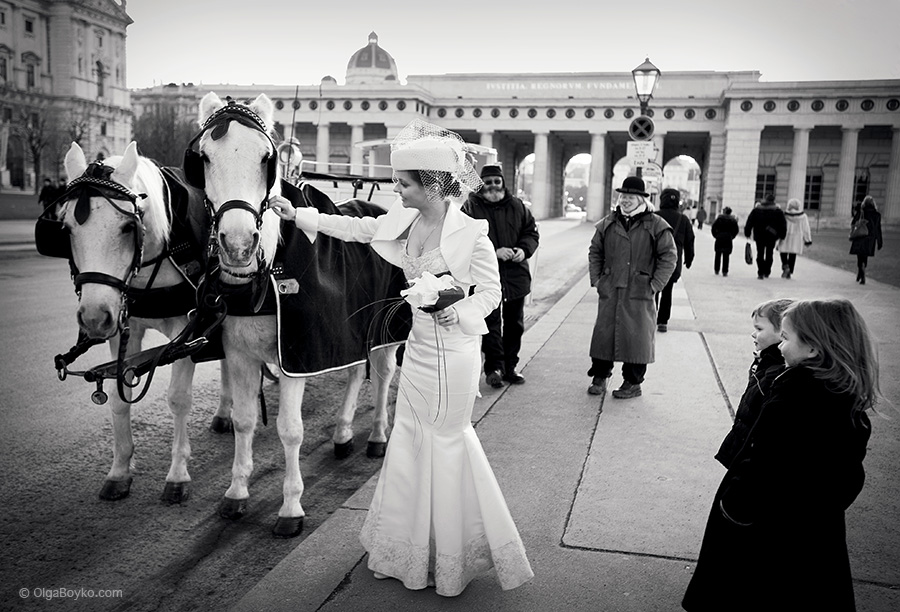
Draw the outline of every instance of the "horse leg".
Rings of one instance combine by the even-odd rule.
[[[374,385],[374,402],[375,410],[372,429],[368,440],[366,453],[368,457],[374,458],[384,457],[388,438],[389,419],[388,400],[390,385],[396,370],[396,359],[397,345],[375,351],[371,355],[372,376]]]
[[[134,445],[130,417],[130,405],[119,398],[118,390],[114,389],[109,392],[110,407],[114,437],[113,462],[99,494],[100,499],[111,501],[119,500],[128,496],[133,479],[131,472],[131,465],[133,457]],[[132,354],[140,350],[142,339],[145,331],[143,327],[137,324],[132,326],[126,354]],[[109,342],[110,353],[113,359],[117,359],[121,336],[116,334]],[[125,394],[127,399],[131,399],[131,389],[125,386]]]
[[[167,396],[168,404],[173,416],[173,435],[172,460],[161,500],[170,503],[180,503],[188,499],[190,491],[190,477],[186,466],[191,454],[187,423],[192,401],[192,386],[195,364],[189,359],[179,359],[172,364],[171,375]]]
[[[231,483],[220,503],[218,513],[224,518],[239,519],[246,513],[249,496],[248,483],[253,468],[252,445],[257,419],[259,374],[261,362],[248,353],[241,350],[230,349],[226,341],[227,368],[229,383],[233,398],[232,422],[233,420],[235,450],[233,462]]]
[[[225,358],[220,361],[220,387],[219,404],[216,412],[211,422],[209,429],[215,433],[229,433],[233,432],[232,414],[233,400],[230,384],[228,370],[228,363]]]
[[[349,368],[342,405],[336,416],[336,421],[332,441],[333,439],[334,454],[337,459],[343,459],[351,455],[354,449],[353,438],[353,421],[357,408],[358,397],[364,380],[365,372],[365,365],[360,365]]]
[[[279,403],[279,413],[277,417],[277,429],[284,449],[285,459],[285,476],[283,486],[283,504],[279,512],[278,518],[273,528],[273,534],[277,537],[294,537],[300,534],[303,526],[304,512],[300,502],[304,487],[299,462],[299,451],[303,440],[304,430],[302,418],[302,403],[306,382],[306,378],[291,378],[283,377],[280,382]]]

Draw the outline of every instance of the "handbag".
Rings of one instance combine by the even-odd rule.
[[[748,265],[752,265],[753,261],[752,248],[750,242],[745,243],[745,252],[744,257],[745,261]]]
[[[861,218],[852,224],[851,229],[849,236],[849,240],[853,240],[866,237],[869,233],[868,228],[868,223],[866,219]]]

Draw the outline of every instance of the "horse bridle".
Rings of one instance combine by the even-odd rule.
[[[248,107],[237,103],[229,97],[226,105],[216,111],[206,120],[198,133],[193,137],[185,151],[183,165],[186,181],[191,185],[204,191],[204,203],[213,221],[211,244],[217,234],[220,221],[225,212],[236,209],[245,210],[254,216],[257,230],[261,229],[264,213],[268,207],[268,193],[275,184],[277,168],[277,148],[267,130],[262,118]],[[232,122],[236,122],[262,133],[271,145],[271,150],[266,160],[266,189],[261,202],[257,207],[243,200],[231,200],[224,202],[217,211],[205,193],[205,181],[204,154],[193,148],[208,130],[212,129],[211,138],[217,140],[225,136]]]
[[[82,285],[90,283],[110,286],[122,293],[123,299],[135,276],[143,266],[144,227],[143,222],[143,209],[138,206],[137,200],[147,198],[146,194],[138,194],[121,184],[109,179],[114,168],[99,161],[89,164],[83,175],[70,182],[62,196],[44,212],[54,210],[56,203],[77,199],[74,211],[74,219],[79,225],[86,222],[91,213],[90,202],[91,197],[102,197],[114,208],[131,220],[134,224],[133,238],[134,242],[134,249],[131,263],[124,278],[119,278],[103,272],[79,271],[72,262],[73,276],[76,293],[80,296]],[[132,208],[128,210],[115,202],[128,202]],[[68,253],[71,262],[71,248]]]

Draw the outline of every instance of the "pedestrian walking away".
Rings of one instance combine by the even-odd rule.
[[[625,399],[640,396],[647,365],[654,362],[654,348],[656,328],[656,310],[653,297],[664,288],[676,267],[677,251],[671,226],[650,210],[643,180],[632,176],[625,179],[619,193],[616,210],[598,222],[589,249],[589,279],[598,294],[598,310],[590,347],[591,367],[587,374],[593,378],[587,392],[594,395],[604,395],[615,362],[622,362],[623,384],[611,394],[614,398]]]
[[[881,215],[878,211],[873,196],[866,196],[860,205],[855,208],[852,219],[851,228],[861,222],[865,230],[865,235],[851,236],[850,254],[857,255],[857,273],[856,282],[864,285],[866,281],[866,270],[869,257],[873,257],[876,251],[883,248],[883,240],[881,224]]]
[[[773,262],[773,251],[777,241],[784,238],[787,230],[785,217],[783,211],[776,205],[774,195],[768,193],[763,202],[750,211],[744,229],[745,237],[753,239],[756,244],[757,254],[757,261],[758,280],[770,277]]]
[[[497,165],[485,165],[480,173],[484,186],[479,192],[470,194],[462,210],[473,218],[486,220],[489,225],[489,237],[495,249],[498,262],[502,292],[501,304],[486,317],[487,333],[482,337],[483,367],[487,384],[500,389],[505,381],[515,384],[525,384],[525,378],[517,369],[522,337],[524,333],[524,302],[531,289],[531,273],[528,261],[538,248],[539,234],[533,215],[523,201],[511,194],[507,188],[501,167]]]
[[[782,278],[790,279],[794,273],[797,256],[802,254],[804,248],[812,245],[812,239],[808,215],[804,212],[802,203],[797,198],[792,198],[788,201],[785,213],[786,227],[786,236],[778,242],[777,246],[780,256],[782,267]]]
[[[739,227],[737,219],[732,213],[732,209],[726,206],[723,210],[723,213],[716,218],[711,227],[711,233],[715,240],[714,247],[715,252],[714,265],[714,272],[717,276],[721,270],[723,277],[728,277],[730,257],[733,251],[733,241],[739,232]]]
[[[797,301],[786,309],[782,319],[780,349],[787,367],[774,379],[754,426],[732,461],[714,497],[694,572],[681,604],[688,611],[828,610],[849,612],[856,609],[847,542],[845,513],[863,488],[865,477],[863,463],[872,427],[866,411],[873,408],[880,395],[877,353],[864,320],[849,299]]]
[[[707,218],[707,212],[702,204],[701,204],[698,209],[696,213],[696,217],[697,225],[698,230],[702,230],[703,225]]]
[[[416,118],[397,135],[391,144],[391,160],[398,199],[384,216],[362,218],[318,213],[314,208],[296,208],[279,195],[268,201],[278,215],[314,237],[317,231],[348,241],[369,242],[377,254],[401,268],[412,287],[403,293],[414,307],[413,326],[405,346],[391,437],[360,538],[368,554],[368,565],[377,579],[396,578],[409,590],[435,586],[438,595],[457,596],[478,575],[494,566],[502,590],[516,588],[534,577],[524,546],[471,421],[480,375],[480,343],[486,330],[485,318],[501,301],[501,287],[496,252],[488,236],[488,222],[466,216],[460,209],[469,191],[478,191],[483,183],[467,159],[465,144],[459,135]],[[458,297],[446,307],[436,307],[429,296],[438,295],[447,290]]]
[[[680,278],[683,266],[689,270],[694,259],[694,249],[695,237],[689,220],[679,209],[680,193],[677,189],[665,188],[660,195],[660,210],[655,213],[661,216],[672,228],[677,251],[677,260],[675,269],[662,291],[656,297],[658,309],[657,316],[657,332],[667,332],[667,325],[671,314],[672,296],[673,286]]]

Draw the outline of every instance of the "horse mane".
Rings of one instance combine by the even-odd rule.
[[[135,183],[132,190],[140,194],[146,194],[146,198],[138,199],[138,206],[144,211],[143,220],[146,237],[160,243],[166,243],[171,230],[171,222],[170,215],[167,210],[170,197],[169,191],[158,165],[149,158],[138,155],[138,166],[135,176]],[[123,156],[114,156],[106,159],[105,164],[116,167],[120,162]]]

